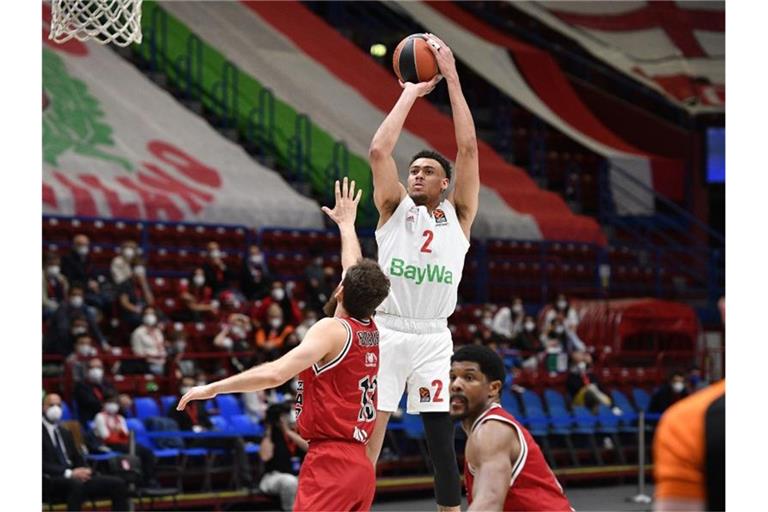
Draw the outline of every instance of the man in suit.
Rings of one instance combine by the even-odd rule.
[[[42,436],[42,461],[45,491],[53,499],[66,499],[68,510],[81,510],[85,499],[109,498],[112,502],[112,510],[129,510],[129,492],[126,482],[119,478],[101,475],[93,472],[86,464],[70,432],[66,429],[59,426],[61,415],[61,398],[56,394],[47,394],[43,401]]]
[[[78,407],[80,420],[84,426],[96,416],[102,409],[105,397],[110,394],[117,394],[114,388],[104,377],[104,366],[101,360],[97,358],[93,358],[88,361],[85,380],[77,383],[74,390],[74,397]]]

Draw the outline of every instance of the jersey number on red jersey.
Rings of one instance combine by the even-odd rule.
[[[361,407],[358,414],[358,421],[369,422],[375,420],[376,416],[376,410],[374,400],[377,382],[376,377],[367,376],[359,381],[359,388],[361,391]]]

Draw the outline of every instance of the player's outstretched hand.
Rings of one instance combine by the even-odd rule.
[[[457,75],[455,59],[451,49],[438,37],[431,33],[426,33],[428,45],[426,46],[431,50],[437,61],[439,73],[447,78],[451,78]]]
[[[211,388],[210,383],[206,385],[193,387],[186,393],[181,398],[177,406],[177,410],[181,411],[184,410],[188,402],[195,400],[205,400],[214,398],[217,394]]]
[[[335,182],[335,205],[333,210],[323,205],[322,211],[328,215],[335,223],[341,227],[343,225],[354,226],[357,211],[357,207],[361,198],[362,191],[360,188],[355,195],[355,181],[350,181],[344,176],[342,185],[337,179]]]

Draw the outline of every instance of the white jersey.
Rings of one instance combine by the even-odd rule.
[[[426,206],[417,206],[407,194],[388,221],[376,231],[379,264],[390,279],[391,289],[388,296],[377,309],[378,312],[413,319],[444,319],[453,314],[457,301],[457,291],[462,275],[465,256],[470,245],[461,228],[454,206],[448,200],[443,200],[430,216]]]

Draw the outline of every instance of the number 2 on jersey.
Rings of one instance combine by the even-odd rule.
[[[429,230],[425,230],[422,235],[426,237],[426,239],[424,243],[421,248],[421,252],[428,253],[432,253],[432,249],[429,247],[434,237],[434,235],[433,231]]]

